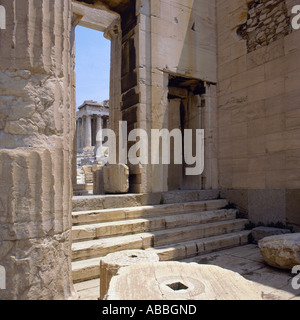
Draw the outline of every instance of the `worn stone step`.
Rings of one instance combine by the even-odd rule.
[[[225,207],[228,203],[228,201],[224,199],[216,199],[218,200],[196,201],[183,203],[156,205],[139,206],[110,209],[106,209],[83,211],[73,212],[72,216],[73,222],[73,226],[88,224],[92,224],[106,222],[118,221],[122,220],[131,219],[145,218],[169,215],[180,214],[186,212],[207,211],[216,210]]]
[[[118,208],[142,206],[153,205],[177,203],[189,202],[196,201],[203,201],[217,199],[219,198],[220,192],[219,190],[179,190],[177,191],[173,191],[158,193],[130,194],[116,195],[80,196],[74,196],[72,200],[73,212],[82,211],[87,211],[105,209]]]
[[[89,280],[95,279],[100,277],[100,261],[101,257],[96,257],[98,258],[94,258],[85,260],[76,261],[72,262],[72,274],[73,282],[76,283]]]
[[[159,256],[161,261],[181,260],[219,250],[242,245],[246,245],[248,242],[248,237],[251,231],[238,231],[230,234],[220,235],[202,239],[197,239],[190,241],[153,248],[146,249],[148,250],[154,250]],[[72,274],[74,283],[99,278],[100,274],[100,270],[99,266],[101,257],[98,257],[90,259],[77,261],[72,262]]]
[[[159,257],[161,261],[180,260],[211,252],[232,247],[243,245],[247,244],[249,242],[248,237],[251,231],[247,230],[242,230],[225,234],[189,241],[179,243],[171,245],[160,246],[152,248],[146,250],[155,250]]]
[[[233,219],[235,220],[221,221],[204,224],[178,228],[168,230],[154,231],[155,234],[153,238],[153,246],[156,247],[157,246],[168,245],[172,243],[176,243],[186,241],[202,238],[205,238],[217,235],[230,233],[243,230],[248,220],[244,219]]]
[[[137,249],[145,249],[150,247],[153,235],[149,233],[144,233],[140,234],[130,235],[108,238],[92,240],[81,242],[76,242],[72,244],[72,257],[73,261],[87,259],[95,257],[99,257],[104,256],[110,253],[122,250]]]
[[[222,210],[208,211],[200,212],[186,213],[169,216],[163,216],[144,219],[134,219],[110,222],[106,222],[97,224],[92,224],[76,226],[72,227],[72,238],[74,242],[92,239],[98,239],[106,237],[110,237],[138,233],[182,227],[186,226],[225,220],[231,220],[236,218],[236,210],[232,209],[228,210],[224,209]]]
[[[92,258],[94,257],[107,255],[109,253],[122,250],[133,249],[144,249],[156,246],[159,246],[202,238],[243,230],[245,225],[248,220],[244,219],[235,219],[232,220],[217,222],[196,225],[172,229],[141,233],[130,235],[115,237],[92,240],[80,242],[76,242],[72,244],[72,257],[74,261]]]

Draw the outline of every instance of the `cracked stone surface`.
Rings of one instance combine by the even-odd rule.
[[[300,265],[300,233],[296,233],[292,234],[278,235],[267,237],[259,241],[258,245],[263,256],[265,260],[269,265],[277,268],[286,269],[291,269],[295,266]]]
[[[300,290],[294,290],[292,287],[292,280],[295,276],[288,271],[276,269],[266,265],[256,244],[244,246],[220,251],[189,259],[181,260],[185,262],[192,262],[215,265],[230,270],[237,272],[245,278],[252,281],[257,288],[262,291],[262,300],[300,300]],[[99,279],[98,279],[75,284],[75,286],[80,300],[97,300],[99,295]]]
[[[120,268],[126,267],[132,265],[148,262],[158,262],[160,257],[154,252],[142,250],[125,250],[109,254],[100,260],[100,300],[103,300],[109,288],[110,282],[112,278],[117,274]]]
[[[261,300],[261,292],[251,281],[247,280],[237,273],[230,270],[213,265],[167,261],[169,262],[147,263],[139,264],[120,269],[117,275],[112,278],[106,298],[108,300],[206,300]]]

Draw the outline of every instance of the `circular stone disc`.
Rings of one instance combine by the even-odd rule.
[[[134,265],[120,269],[117,275],[112,278],[106,298],[106,300],[206,300],[261,300],[261,293],[255,286],[253,282],[247,280],[235,272],[211,265],[201,265],[194,263],[168,262],[159,262],[157,263],[145,263]]]

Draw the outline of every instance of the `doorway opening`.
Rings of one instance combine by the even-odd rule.
[[[109,99],[110,64],[110,41],[104,37],[104,33],[102,32],[78,25],[75,30],[75,37],[76,49],[75,62],[76,84],[76,99],[77,109],[85,100],[101,102]]]
[[[73,185],[74,195],[93,194],[93,171],[105,163],[108,156],[108,148],[103,145],[101,130],[109,127],[109,119],[111,68],[111,42],[105,33],[112,23],[119,16],[115,13],[111,12],[104,8],[81,2],[73,1],[73,19],[74,47],[73,51],[74,59],[74,99],[76,107],[76,134],[74,138]]]
[[[203,123],[201,114],[202,100],[201,95],[205,93],[204,82],[197,79],[187,78],[173,75],[169,75],[168,94],[168,130],[179,129],[182,131],[182,138],[184,138],[184,129],[193,129],[194,134],[196,129],[203,129]],[[177,164],[171,163],[168,168],[168,191],[179,190],[197,190],[202,189],[202,176],[187,176],[185,173],[186,165],[183,159],[181,164]],[[174,158],[174,141],[171,140],[171,162]],[[193,138],[193,153],[195,153],[196,145],[195,146],[196,140],[194,135]],[[182,139],[182,150],[184,150],[184,139]]]
[[[107,152],[102,146],[102,141],[99,141],[99,133],[101,129],[107,128],[109,117],[109,94],[110,72],[110,41],[104,38],[103,32],[80,26],[77,26],[75,30],[75,63],[76,85],[76,110],[77,152],[76,167],[77,165],[77,184],[93,184],[92,166],[104,163]],[[92,186],[88,186],[88,193],[92,193],[93,189]]]

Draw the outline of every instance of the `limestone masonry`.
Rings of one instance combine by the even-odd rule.
[[[165,260],[178,260],[229,245],[241,245],[248,241],[249,231],[243,230],[247,222],[268,224],[279,223],[300,231],[300,31],[292,28],[292,7],[300,4],[297,0],[35,0],[22,1],[0,0],[1,16],[5,13],[5,27],[0,20],[0,268],[6,272],[5,290],[0,288],[0,299],[76,299],[73,279],[83,274],[88,279],[99,276],[99,257],[109,249],[151,249],[156,243]],[[132,165],[106,168],[105,179],[109,193],[131,193],[135,195],[73,197],[73,190],[78,190],[76,169],[77,153],[84,151],[99,159],[104,155],[99,148],[98,131],[107,125],[119,138],[119,121],[127,121],[128,132],[136,128],[144,129],[150,136],[151,129],[204,129],[204,173],[198,176],[185,176],[186,164]],[[94,112],[91,100],[76,114],[75,87],[75,28],[77,24],[100,31],[111,41],[111,67],[109,109],[105,103],[100,113]],[[208,214],[209,200],[225,206],[218,205]],[[200,216],[190,210],[193,203],[202,210]],[[93,224],[93,219],[99,219],[94,225],[81,228],[73,223]],[[177,217],[165,218],[165,210],[171,210],[168,214],[178,213]],[[110,222],[130,218],[134,214],[129,223]],[[185,243],[172,246],[176,238]],[[85,261],[79,266],[80,259],[89,259],[92,265]],[[117,148],[117,157],[122,149],[122,142]],[[114,297],[115,291],[109,291],[109,296]],[[171,142],[171,156],[175,147]]]
[[[290,17],[285,0],[275,1],[262,0],[260,1],[250,1],[248,4],[248,14],[246,23],[241,26],[238,31],[242,38],[247,40],[248,52],[251,52],[269,44],[287,35],[293,30],[290,21]]]

